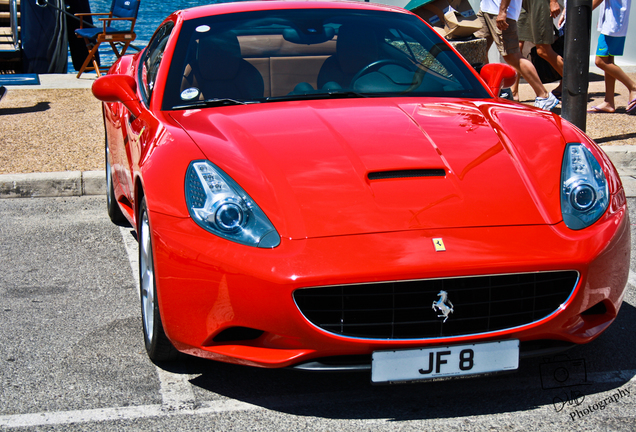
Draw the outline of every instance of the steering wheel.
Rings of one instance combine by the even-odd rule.
[[[403,61],[399,61],[394,59],[381,59],[373,62],[365,66],[359,71],[355,74],[351,80],[350,87],[353,87],[353,84],[364,75],[371,73],[377,70],[386,65],[393,64],[404,68],[410,71],[414,71],[414,66],[410,64]]]

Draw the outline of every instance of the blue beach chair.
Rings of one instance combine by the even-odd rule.
[[[106,13],[81,13],[75,14],[80,20],[80,27],[74,31],[77,37],[84,39],[89,52],[84,62],[77,75],[78,79],[84,71],[95,71],[99,77],[102,72],[108,71],[108,67],[104,66],[99,66],[96,59],[96,55],[101,44],[105,42],[109,43],[113,51],[118,58],[124,55],[131,42],[135,40],[136,36],[133,30],[135,25],[140,4],[140,0],[113,0],[110,12]],[[102,22],[103,26],[88,27],[84,20],[86,16],[97,17]]]

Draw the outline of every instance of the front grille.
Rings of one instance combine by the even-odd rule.
[[[445,337],[490,332],[525,325],[541,319],[556,311],[568,298],[576,286],[579,273],[575,271],[550,272],[405,281],[335,286],[299,289],[294,292],[294,299],[301,312],[312,323],[328,332],[351,337],[393,339],[411,339]],[[452,303],[454,311],[448,315],[446,322],[440,312],[432,308],[433,303],[439,300],[441,290],[448,293],[447,307]]]

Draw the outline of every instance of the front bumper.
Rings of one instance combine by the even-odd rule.
[[[193,221],[151,212],[150,217],[153,236],[159,305],[166,334],[178,350],[197,356],[233,363],[264,367],[286,367],[326,357],[367,355],[376,350],[398,349],[515,338],[523,342],[539,340],[561,341],[567,343],[586,343],[598,336],[615,318],[621,305],[629,270],[630,248],[629,221],[625,206],[622,202],[589,229],[572,232],[561,223],[554,226],[526,226],[425,230],[298,240],[283,239],[279,247],[269,250],[248,247],[226,241],[202,230]],[[479,275],[490,275],[556,271],[575,270],[580,276],[572,295],[549,317],[516,328],[466,336],[405,340],[353,338],[329,333],[311,324],[300,312],[293,299],[294,290],[309,287]],[[442,238],[446,247],[444,252],[435,251],[433,238]],[[230,335],[238,335],[234,341]]]

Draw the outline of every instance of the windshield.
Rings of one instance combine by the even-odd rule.
[[[301,9],[297,10],[273,10],[211,16],[185,22],[180,33],[164,94],[163,109],[183,109],[193,107],[343,97],[378,97],[389,96],[487,98],[488,94],[468,68],[438,35],[414,16],[392,12],[334,9]]]

